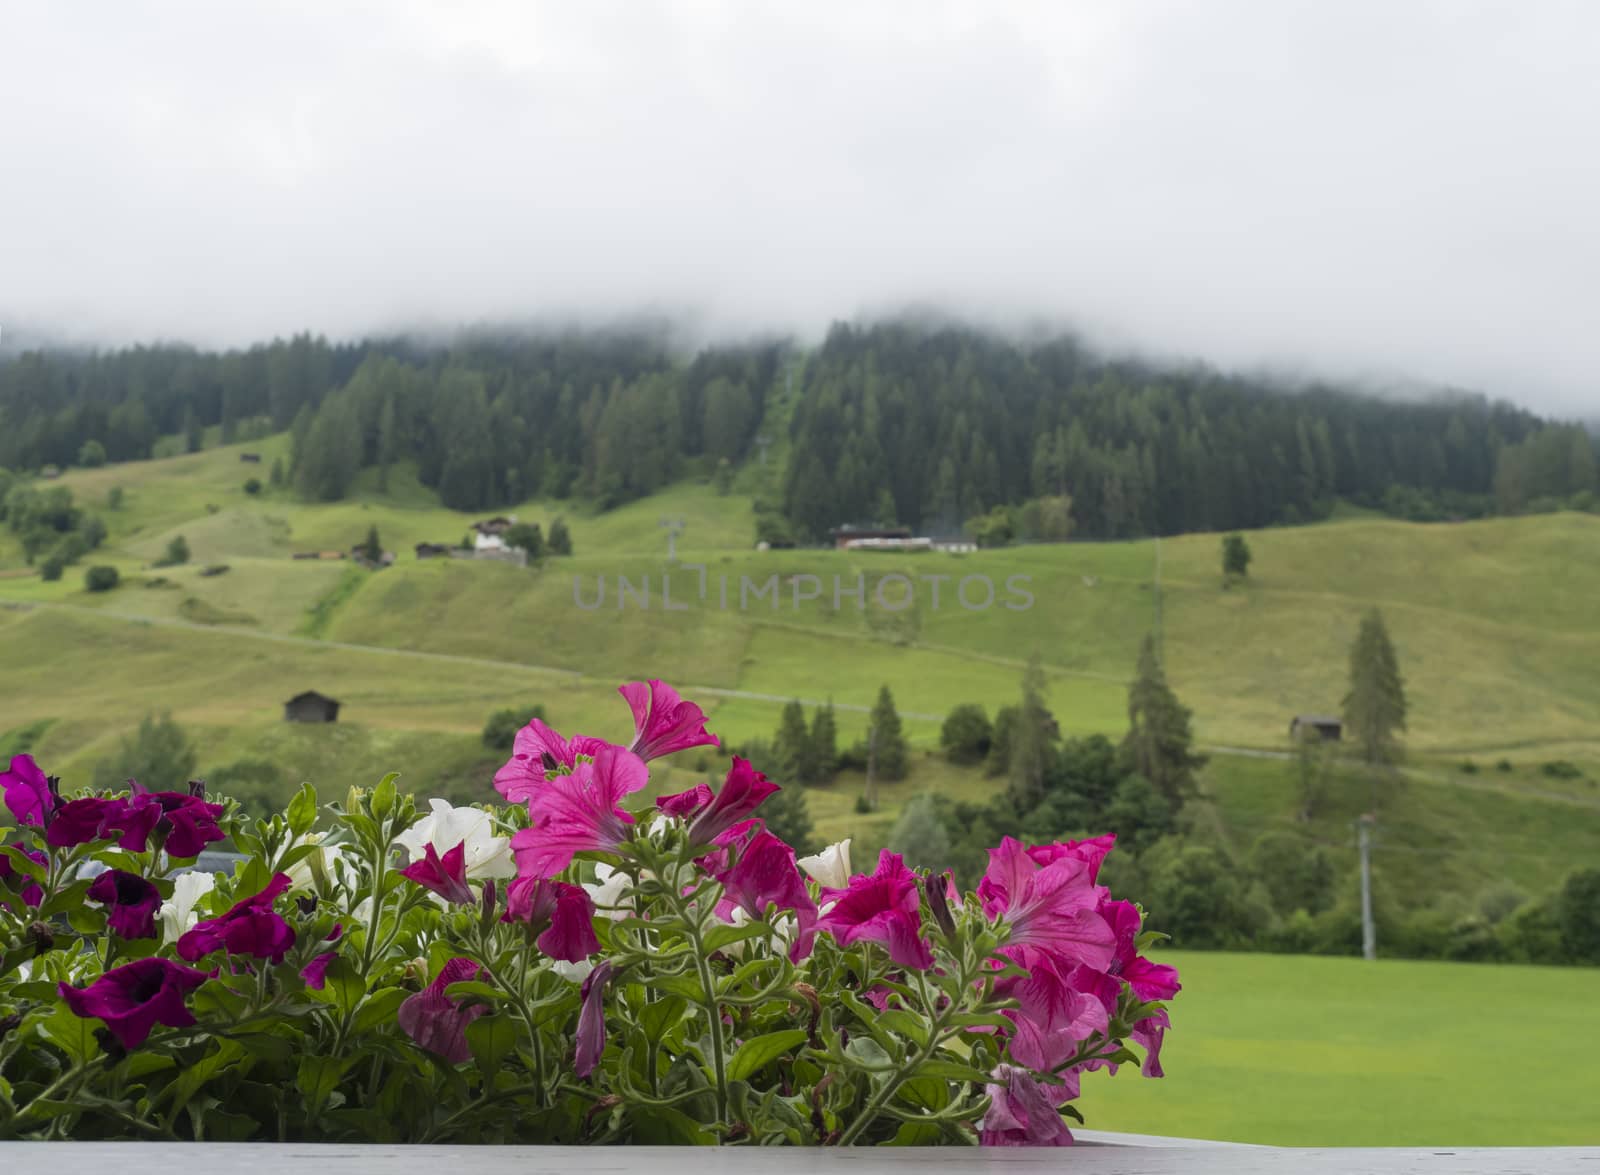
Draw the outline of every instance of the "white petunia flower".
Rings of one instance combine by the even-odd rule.
[[[414,862],[425,857],[425,846],[431,844],[441,857],[458,845],[465,845],[465,874],[470,879],[514,877],[517,872],[510,848],[510,838],[494,836],[494,824],[488,812],[478,808],[454,807],[442,799],[431,799],[432,812],[395,838],[395,843],[404,847]]]
[[[215,876],[211,873],[197,870],[178,875],[174,880],[174,891],[172,899],[163,903],[157,914],[162,922],[164,940],[173,942],[199,922],[199,917],[194,908],[200,899],[215,887]]]
[[[621,904],[624,893],[631,887],[631,878],[626,874],[600,861],[595,868],[596,882],[584,883],[583,887],[589,895],[599,914],[613,920],[619,920],[633,913],[632,909]]]
[[[850,837],[829,846],[817,854],[797,859],[797,863],[801,869],[820,885],[826,888],[842,889],[847,887],[852,874],[850,858]]]

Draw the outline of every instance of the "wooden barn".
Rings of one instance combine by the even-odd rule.
[[[1308,738],[1314,735],[1324,741],[1341,741],[1343,722],[1339,717],[1321,715],[1297,715],[1291,721],[1289,731],[1292,739]]]
[[[284,705],[284,720],[289,722],[328,723],[337,721],[340,706],[339,702],[315,691],[305,691],[291,698]]]

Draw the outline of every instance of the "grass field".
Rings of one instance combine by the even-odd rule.
[[[1594,1112],[1594,1091],[1600,1088],[1600,1012],[1593,969],[1515,967],[1167,951],[1162,959],[1178,966],[1184,986],[1172,1006],[1173,1025],[1161,1054],[1166,1078],[1147,1080],[1130,1071],[1086,1076],[1080,1106],[1091,1128],[1285,1145],[1458,1147],[1481,1146],[1600,1145],[1600,1116]]]
[[[937,758],[939,719],[958,701],[997,707],[1014,699],[1025,658],[1037,650],[1047,670],[1051,706],[1067,734],[1120,734],[1136,648],[1155,617],[1156,543],[1077,543],[987,551],[964,557],[753,550],[750,498],[689,483],[599,516],[561,503],[527,502],[508,512],[544,522],[566,515],[578,554],[525,570],[488,562],[414,559],[412,543],[458,539],[474,516],[443,509],[407,468],[394,469],[384,494],[368,470],[351,500],[321,505],[241,488],[287,451],[284,437],[161,460],[68,473],[60,481],[108,522],[110,539],[89,561],[116,563],[126,582],[112,593],[86,593],[79,567],[51,585],[28,573],[12,536],[0,535],[1,732],[47,721],[36,752],[69,779],[83,777],[147,711],[168,709],[195,737],[204,771],[255,758],[337,790],[398,767],[415,790],[466,793],[494,767],[475,737],[491,710],[540,702],[557,725],[621,737],[628,719],[613,690],[622,679],[663,676],[703,703],[726,741],[771,735],[783,699],[835,700],[843,743],[860,738],[879,685],[890,684],[916,752],[912,779],[884,787],[881,811],[857,813],[858,774],[808,793],[818,835],[881,844],[905,800],[924,791],[982,800],[996,784]],[[1346,514],[1324,525],[1254,532],[1250,583],[1223,590],[1214,535],[1184,536],[1159,543],[1165,665],[1214,759],[1203,776],[1219,835],[1242,853],[1262,831],[1290,827],[1349,855],[1349,822],[1371,800],[1366,785],[1346,776],[1314,827],[1297,826],[1292,776],[1281,755],[1289,716],[1339,708],[1348,645],[1365,608],[1382,605],[1396,643],[1411,705],[1407,782],[1385,798],[1385,831],[1378,850],[1384,881],[1411,894],[1475,896],[1492,877],[1544,892],[1600,841],[1600,616],[1600,518],[1570,514],[1427,527]],[[294,551],[349,548],[374,524],[400,562],[383,572],[290,557]],[[337,731],[285,726],[281,702],[312,687],[345,703]],[[661,517],[685,518],[677,565],[665,562]],[[194,555],[183,568],[150,566],[179,533]],[[981,602],[984,578],[996,587],[994,605],[963,608],[957,591],[968,576]],[[880,585],[891,606],[912,586],[917,603],[902,610],[874,605]],[[1579,765],[1572,779],[1541,772],[1551,759]],[[860,576],[869,606],[858,609],[848,592]],[[124,490],[121,509],[105,507],[112,487]],[[737,484],[749,489],[761,471],[744,469]],[[618,607],[621,578],[636,590]],[[771,580],[776,592],[740,598]]]

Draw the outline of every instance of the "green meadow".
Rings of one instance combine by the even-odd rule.
[[[881,845],[905,801],[925,791],[982,801],[996,782],[937,755],[940,719],[959,701],[995,708],[1014,699],[1025,660],[1037,652],[1047,672],[1051,706],[1066,733],[1120,735],[1137,644],[1159,619],[1167,671],[1212,759],[1201,778],[1216,836],[1240,854],[1265,830],[1296,827],[1297,797],[1284,750],[1293,713],[1338,711],[1349,643],[1365,609],[1381,605],[1397,647],[1411,705],[1406,774],[1385,796],[1380,879],[1393,889],[1471,900],[1494,878],[1540,893],[1555,884],[1600,841],[1600,622],[1600,518],[1575,513],[1441,525],[1409,525],[1348,512],[1327,524],[1253,532],[1250,581],[1225,589],[1219,576],[1217,536],[1011,548],[963,555],[754,550],[751,497],[690,483],[600,515],[568,503],[529,501],[505,512],[542,523],[567,519],[577,553],[525,569],[487,561],[414,558],[414,543],[459,541],[474,517],[446,509],[401,466],[381,493],[370,469],[349,501],[310,505],[281,490],[244,491],[287,451],[282,436],[165,459],[67,473],[59,481],[109,525],[109,541],[84,562],[116,564],[124,584],[105,594],[84,591],[82,564],[51,584],[31,573],[10,535],[0,536],[0,732],[26,730],[35,754],[70,781],[83,778],[148,711],[170,710],[195,740],[203,773],[254,760],[278,764],[285,788],[304,778],[333,793],[394,768],[416,792],[485,797],[496,761],[477,736],[493,709],[539,703],[558,727],[622,736],[629,720],[614,687],[622,680],[662,676],[702,703],[726,741],[771,736],[783,700],[834,701],[844,745],[861,738],[878,687],[891,686],[914,750],[911,778],[882,786],[878,812],[856,811],[864,780],[852,771],[807,795],[818,835]],[[1351,853],[1350,821],[1370,802],[1369,784],[1343,769],[1311,833],[1333,852]],[[374,573],[345,561],[292,559],[294,552],[347,550],[374,526],[398,562]],[[312,688],[344,703],[337,725],[311,728],[281,721],[283,700]],[[711,759],[683,756],[659,786],[711,769]],[[663,517],[685,520],[676,563],[666,561]],[[153,566],[177,534],[192,550],[186,566]],[[1556,759],[1577,765],[1577,774],[1544,771]]]
[[[1163,1080],[1144,1079],[1132,1070],[1086,1075],[1079,1105],[1090,1128],[1280,1145],[1457,1147],[1600,1144],[1600,1122],[1592,1096],[1600,1081],[1594,1043],[1600,1036],[1593,970],[1168,951],[1161,958],[1178,966],[1184,987],[1172,1004],[1173,1025],[1162,1052]]]

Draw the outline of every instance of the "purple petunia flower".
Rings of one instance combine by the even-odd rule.
[[[0,888],[10,889],[14,887],[24,905],[34,909],[43,901],[44,889],[30,876],[16,869],[7,856],[0,854]],[[12,846],[37,865],[44,866],[48,864],[48,858],[45,853],[18,846]]]
[[[123,801],[92,797],[81,797],[63,803],[55,812],[46,831],[46,843],[55,848],[72,847],[100,840],[114,839],[120,834],[112,825]]]
[[[322,991],[326,982],[326,972],[338,955],[337,949],[332,949],[320,953],[304,966],[299,973],[302,980],[310,988]],[[342,934],[342,924],[336,924],[324,941],[329,942],[337,942]]]
[[[154,884],[139,875],[112,868],[98,875],[87,891],[88,898],[107,907],[109,930],[125,939],[156,938],[156,917],[162,902],[161,894]]]
[[[993,1082],[985,1087],[991,1102],[981,1125],[980,1140],[983,1146],[1072,1146],[1073,1138],[1052,1098],[1054,1088],[1040,1083],[1024,1069],[1002,1063],[992,1072]]]
[[[130,781],[131,793],[127,798],[112,802],[120,806],[107,817],[107,825],[120,831],[119,847],[132,852],[146,851],[151,835],[164,836],[163,848],[172,858],[196,858],[208,844],[227,839],[216,823],[226,810],[222,805],[209,803],[199,796],[188,792],[149,792],[136,781]]]
[[[719,746],[721,740],[705,731],[705,715],[698,705],[683,700],[673,688],[658,680],[652,678],[647,684],[635,682],[620,686],[618,691],[628,703],[634,715],[636,729],[634,738],[628,749],[647,761],[676,751],[704,745]]]
[[[74,1014],[82,1018],[100,1018],[125,1050],[143,1044],[157,1023],[177,1028],[192,1026],[196,1021],[186,1006],[185,997],[212,975],[153,956],[112,969],[83,989],[61,982],[57,991]]]
[[[587,1078],[597,1065],[604,1051],[606,1040],[603,999],[604,993],[616,969],[610,961],[603,961],[594,968],[584,980],[581,989],[581,1007],[576,1033],[576,1045],[574,1070],[579,1077]]]
[[[262,891],[237,903],[221,916],[199,922],[178,940],[177,951],[181,958],[191,963],[221,948],[231,955],[247,955],[279,963],[295,942],[295,932],[272,907],[273,901],[290,887],[291,881],[287,875],[278,872]]]
[[[488,1009],[480,1004],[465,1007],[445,994],[451,984],[473,979],[478,973],[479,966],[469,959],[458,957],[447,962],[436,979],[424,990],[407,998],[400,1006],[397,1015],[398,1024],[418,1045],[442,1057],[451,1064],[460,1064],[472,1056],[465,1037],[466,1026]]]
[[[22,754],[13,757],[8,770],[0,772],[0,792],[6,805],[21,825],[47,826],[61,802],[59,795],[49,779],[39,767],[31,755]]]

